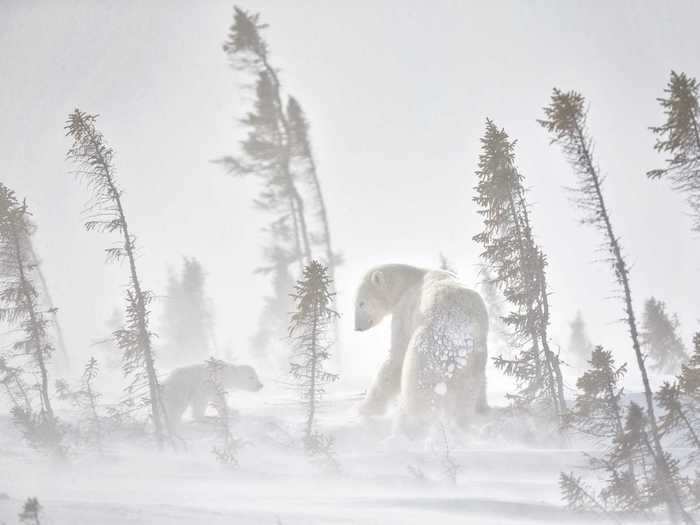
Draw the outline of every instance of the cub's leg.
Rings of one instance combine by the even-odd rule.
[[[188,405],[187,401],[179,390],[174,385],[166,384],[162,388],[161,393],[161,397],[168,424],[175,430],[179,427],[183,415]]]
[[[195,421],[202,421],[205,417],[206,410],[209,404],[209,397],[202,393],[197,393],[192,396],[190,403],[192,410],[192,416]]]
[[[221,399],[219,396],[213,395],[214,399],[210,400],[209,405],[213,407],[216,411],[219,418],[229,418],[229,420],[239,418],[239,412],[231,407],[227,404],[225,399]]]

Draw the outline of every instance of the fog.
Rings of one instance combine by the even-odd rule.
[[[601,251],[601,233],[584,225],[567,188],[576,185],[572,168],[538,123],[554,87],[582,92],[589,108],[588,123],[613,222],[629,264],[634,306],[640,313],[647,297],[659,297],[679,320],[679,334],[689,348],[698,320],[697,282],[700,275],[700,244],[684,197],[666,181],[650,181],[645,174],[668,160],[653,149],[655,139],[649,129],[665,119],[659,103],[671,70],[700,76],[700,5],[692,0],[661,3],[627,1],[377,2],[269,1],[237,3],[270,26],[263,32],[284,89],[303,103],[336,251],[343,255],[335,275],[341,331],[334,351],[340,354],[339,380],[326,403],[324,426],[339,435],[340,462],[352,449],[344,418],[359,426],[354,404],[371,384],[389,348],[390,320],[370,332],[354,332],[355,292],[367,269],[392,262],[435,269],[444,253],[466,287],[479,289],[480,246],[471,239],[483,228],[473,197],[486,117],[516,140],[516,163],[527,185],[533,233],[546,255],[551,309],[550,337],[553,348],[561,347],[564,362],[570,322],[580,310],[591,341],[613,351],[617,362],[631,364],[623,384],[634,395],[642,388],[614,276]],[[74,108],[99,115],[97,125],[114,151],[115,176],[124,192],[125,211],[139,247],[137,262],[142,284],[155,294],[151,324],[159,332],[169,271],[178,271],[183,257],[196,257],[203,266],[214,318],[212,355],[245,363],[254,361],[251,345],[271,279],[254,271],[262,262],[266,216],[251,204],[259,189],[252,179],[228,176],[215,159],[236,153],[247,132],[239,121],[251,107],[255,92],[231,67],[221,48],[234,15],[231,1],[117,2],[4,0],[0,10],[0,181],[27,201],[37,230],[33,239],[62,326],[71,366],[65,378],[76,379],[89,355],[104,356],[95,343],[110,336],[106,324],[115,309],[123,309],[128,264],[105,264],[105,251],[116,239],[83,228],[88,193],[65,157],[71,142],[63,126]],[[288,380],[257,367],[271,394],[262,398],[245,393],[242,414],[255,422],[249,436],[261,436],[259,419],[284,417],[277,404]],[[343,522],[338,517],[347,502],[340,496],[305,516],[295,507],[285,523],[408,523],[395,515],[369,512]],[[528,458],[519,462],[522,484],[531,475],[544,485],[542,500],[558,509],[557,472],[584,462],[565,449],[551,456],[544,472],[533,474]],[[54,486],[46,481],[41,460],[35,459],[16,483],[0,480],[0,492],[18,500],[40,493],[49,501]],[[473,454],[468,444],[457,452],[463,465],[479,457],[474,472],[507,474],[503,457]],[[512,382],[490,364],[487,369],[490,402],[504,406]],[[190,430],[198,476],[206,477],[207,447],[196,441],[208,432],[199,427]],[[286,468],[283,452],[273,450],[267,463],[250,475],[264,493],[264,471]],[[447,499],[471,491],[472,497],[508,499],[493,486],[480,492],[466,479],[464,489],[449,487]],[[148,518],[145,512],[123,523],[197,523],[201,516]],[[365,440],[380,469],[391,470],[391,454]],[[15,450],[22,439],[3,419],[3,442]],[[167,471],[170,458],[186,470],[190,461],[173,453],[155,461]],[[57,510],[52,522],[46,503],[47,523],[72,522],[76,514]],[[108,468],[109,486],[129,483],[113,465]],[[54,500],[90,501],[90,492],[77,490]],[[574,396],[577,370],[565,370],[567,396]],[[117,399],[119,377],[104,378],[104,387]],[[256,453],[244,449],[239,461],[248,473]],[[272,518],[246,513],[245,523],[273,523]],[[282,494],[288,486],[273,478],[270,491]],[[372,471],[372,460],[362,456],[357,470]],[[16,510],[3,507],[1,518],[13,523]],[[463,517],[452,509],[444,524]],[[198,504],[210,510],[218,506],[204,498]],[[399,474],[410,479],[402,456]],[[668,376],[652,376],[654,389]],[[313,483],[313,474],[303,473],[303,483]],[[464,443],[487,443],[483,435]],[[585,448],[573,437],[572,449]],[[353,486],[352,475],[339,484]],[[156,357],[163,343],[155,338]],[[423,444],[406,449],[418,454]],[[107,501],[103,488],[95,498]],[[379,424],[389,435],[389,422]]]

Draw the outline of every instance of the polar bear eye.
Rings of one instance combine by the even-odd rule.
[[[361,308],[364,308],[366,303],[363,301],[362,300],[359,304],[360,309]]]

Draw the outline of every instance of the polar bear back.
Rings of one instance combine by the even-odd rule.
[[[423,372],[442,380],[449,379],[475,357],[480,363],[486,360],[488,325],[488,315],[486,307],[480,295],[476,292],[463,286],[451,273],[440,271],[428,271],[423,279],[416,323],[413,327],[414,333],[420,335],[414,339],[414,351],[424,356],[422,367],[431,369]]]
[[[246,365],[237,365],[221,362],[219,367],[214,369],[205,363],[200,363],[178,368],[172,371],[166,380],[162,384],[162,395],[167,413],[175,424],[179,421],[186,409],[190,406],[197,415],[202,415],[208,405],[221,401],[220,397],[230,390],[236,390],[259,391],[263,386],[253,368]]]
[[[483,300],[479,294],[460,283],[452,273],[441,271],[428,271],[424,277],[420,291],[420,305],[418,309],[422,322],[436,323],[440,325],[469,326],[474,330],[473,335],[479,334],[485,338],[488,331],[488,312]]]

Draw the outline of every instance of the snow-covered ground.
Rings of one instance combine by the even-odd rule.
[[[0,418],[0,523],[13,524],[26,497],[37,496],[44,509],[42,524],[157,524],[190,523],[250,525],[401,524],[458,524],[597,523],[597,517],[571,513],[562,508],[557,484],[559,471],[568,471],[583,463],[581,451],[573,448],[537,448],[485,430],[488,420],[473,435],[447,433],[451,454],[461,467],[455,486],[443,474],[444,442],[434,437],[426,442],[410,443],[390,438],[390,418],[368,421],[356,417],[354,408],[359,396],[338,394],[324,401],[319,418],[321,430],[335,437],[340,472],[329,472],[323,465],[309,461],[299,446],[302,411],[298,404],[284,397],[256,401],[252,395],[233,426],[236,435],[249,443],[239,451],[239,468],[219,464],[210,450],[218,438],[212,424],[188,422],[182,433],[184,450],[158,452],[147,435],[129,441],[120,434],[110,435],[104,458],[92,450],[72,450],[64,462],[51,459],[27,448],[7,415]],[[414,474],[420,471],[425,475],[424,481]]]

